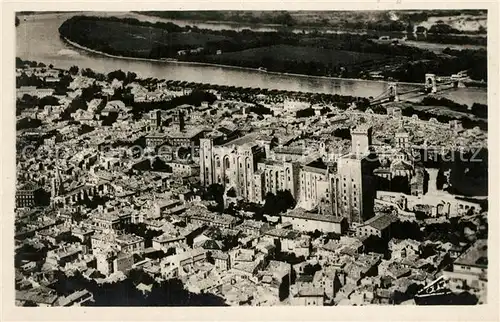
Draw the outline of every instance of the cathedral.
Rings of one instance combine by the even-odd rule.
[[[424,194],[424,186],[425,170],[422,166],[418,165],[412,152],[412,148],[410,144],[410,135],[402,123],[394,135],[394,145],[383,151],[376,151],[379,161],[379,166],[373,171],[374,175],[378,177],[378,186],[383,190],[388,190],[402,192],[418,196]]]

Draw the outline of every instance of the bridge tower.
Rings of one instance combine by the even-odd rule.
[[[436,75],[434,74],[425,74],[425,88],[427,92],[436,93],[437,91]]]
[[[397,90],[397,83],[395,82],[391,82],[389,83],[388,84],[388,93],[389,99],[397,102],[398,100],[399,102],[399,98]]]
[[[462,74],[458,73],[460,74],[452,74],[450,78],[453,83],[453,86],[454,88],[465,87],[463,80],[466,77]]]

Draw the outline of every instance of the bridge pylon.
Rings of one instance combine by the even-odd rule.
[[[436,93],[437,91],[436,75],[434,74],[432,74],[428,73],[430,74],[425,74],[425,89],[427,92]]]
[[[399,102],[399,97],[397,89],[397,83],[395,82],[391,82],[389,83],[388,84],[388,93],[389,99],[397,102],[398,100]]]
[[[453,83],[452,83],[454,88],[465,87],[463,80],[467,77],[462,74],[458,73],[459,74],[452,74],[450,78]]]

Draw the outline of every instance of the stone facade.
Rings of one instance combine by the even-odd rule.
[[[220,184],[227,190],[234,188],[238,196],[250,201],[260,203],[264,202],[266,194],[270,192],[274,194],[281,190],[289,190],[299,206],[307,210],[311,210],[320,207],[329,209],[328,214],[347,218],[348,223],[361,223],[371,217],[374,197],[371,167],[372,162],[368,158],[369,148],[371,144],[371,127],[364,126],[352,130],[353,140],[351,153],[338,158],[337,163],[325,164],[320,159],[304,164],[294,161],[265,159],[270,154],[268,150],[255,133],[233,140],[221,145],[214,146],[212,139],[200,139],[200,177],[202,185]]]

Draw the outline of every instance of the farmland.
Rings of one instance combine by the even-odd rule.
[[[326,69],[330,69],[335,72],[339,72],[343,68],[356,65],[356,69],[362,66],[377,64],[378,65],[390,60],[387,56],[373,53],[364,53],[349,51],[308,47],[284,45],[271,46],[249,49],[241,51],[224,53],[221,55],[212,55],[206,58],[213,62],[228,65],[235,65],[256,68],[263,67],[270,71],[284,72],[288,70],[292,67],[299,73],[320,74]]]
[[[302,61],[307,63],[312,62],[320,62],[329,65],[349,65],[385,59],[388,57],[380,54],[362,53],[347,51],[316,48],[282,45],[257,48],[231,53],[225,53],[218,56],[222,61],[238,59],[247,62],[259,62],[271,57],[281,61]]]

